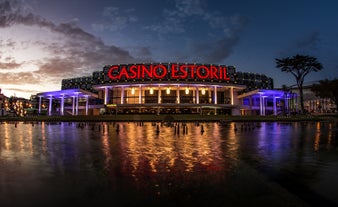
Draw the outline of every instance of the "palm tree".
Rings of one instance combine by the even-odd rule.
[[[291,73],[296,79],[296,83],[299,91],[301,107],[301,113],[304,113],[303,91],[303,87],[304,79],[306,75],[313,71],[316,72],[322,69],[322,64],[318,62],[316,58],[311,56],[301,55],[297,54],[291,58],[287,57],[288,58],[278,59],[276,57],[276,67],[280,69],[281,69],[282,72]]]

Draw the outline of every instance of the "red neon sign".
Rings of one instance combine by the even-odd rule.
[[[227,70],[226,66],[201,65],[187,64],[171,64],[167,65],[161,64],[137,64],[133,65],[126,65],[122,66],[116,65],[111,66],[108,71],[108,77],[113,80],[128,79],[161,79],[165,78],[174,79],[198,79],[203,80],[208,79],[225,80],[227,81],[231,79],[227,75]]]

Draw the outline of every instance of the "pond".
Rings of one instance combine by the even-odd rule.
[[[87,205],[104,206],[108,204],[118,206],[193,206],[201,205],[224,206],[338,206],[338,146],[337,142],[338,130],[338,123],[334,122],[234,122],[221,124],[209,122],[165,123],[137,122],[15,122],[2,122],[0,126],[0,206],[62,206]]]

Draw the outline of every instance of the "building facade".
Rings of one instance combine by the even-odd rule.
[[[48,100],[48,114],[71,115],[88,114],[92,115],[107,114],[126,114],[139,113],[162,114],[182,113],[244,115],[251,114],[267,115],[270,114],[268,105],[270,97],[274,99],[273,104],[280,104],[283,97],[279,91],[273,91],[273,79],[263,74],[249,73],[236,71],[235,67],[231,66],[207,64],[171,63],[153,63],[145,64],[131,64],[109,65],[104,67],[102,71],[93,72],[91,76],[66,79],[62,80],[62,86],[60,91],[47,92],[36,94],[39,99],[39,110],[42,102]],[[248,97],[254,95],[252,91],[261,95],[262,99],[260,102],[251,101],[251,109],[246,106]],[[272,107],[273,114],[277,114],[280,108]],[[260,110],[256,110],[256,104],[260,104]]]

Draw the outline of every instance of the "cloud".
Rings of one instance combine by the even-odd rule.
[[[5,41],[1,39],[0,40],[0,46],[1,48],[4,47],[8,47],[12,49],[15,49],[16,42],[11,39],[8,39]],[[1,50],[0,51],[1,53]]]
[[[133,63],[137,61],[127,50],[114,45],[107,45],[99,38],[85,31],[79,27],[74,22],[69,22],[58,24],[37,15],[25,4],[21,1],[0,1],[0,28],[1,32],[0,41],[0,69],[6,69],[6,73],[0,73],[1,84],[34,84],[38,83],[49,88],[51,83],[55,84],[55,87],[59,88],[61,84],[61,79],[65,78],[89,75],[94,71],[101,70],[104,65],[119,63]],[[107,15],[113,19],[114,11],[107,9]],[[10,74],[8,70],[16,69]],[[127,21],[135,21],[133,18]]]
[[[124,29],[128,24],[137,22],[138,18],[134,15],[133,16],[134,9],[129,9],[120,11],[120,9],[116,7],[105,7],[101,16],[105,19],[101,22],[92,24],[92,28],[96,31],[106,31],[104,30],[112,31],[116,31]]]
[[[159,23],[150,25],[144,26],[144,29],[150,30],[159,34],[159,35],[168,34],[172,34],[174,33],[179,34],[187,31],[184,25],[184,20],[178,11],[174,10],[175,11],[165,9],[163,12],[164,20]]]
[[[15,50],[16,44],[12,39],[9,39],[5,41],[1,39],[0,40],[0,70],[4,70],[20,68],[18,67],[22,66],[22,63],[17,62],[14,57],[8,56],[7,51],[10,50]]]
[[[12,4],[7,1],[0,3],[0,13],[4,13],[0,17],[0,26],[6,27],[10,26],[14,24],[21,24],[31,26],[37,26],[43,28],[48,29],[52,32],[57,32],[55,33],[61,34],[67,43],[73,43],[69,47],[75,46],[80,47],[79,50],[85,49],[88,52],[94,48],[97,50],[95,51],[105,57],[109,57],[113,61],[129,61],[134,60],[134,57],[130,56],[129,52],[113,45],[105,45],[102,40],[87,32],[86,32],[73,23],[64,23],[57,25],[52,22],[45,19],[32,13],[24,14],[26,13],[21,13],[20,5],[15,0],[13,4]],[[67,47],[68,44],[62,45]],[[86,44],[82,46],[82,44]]]
[[[19,63],[17,63],[13,60],[9,62],[0,62],[0,70],[5,69],[15,69],[23,65]]]
[[[42,82],[41,76],[38,74],[30,72],[20,72],[16,73],[10,72],[6,72],[8,73],[0,73],[0,80],[1,84],[11,84],[16,85],[35,84],[41,84]]]
[[[163,12],[163,20],[158,23],[143,27],[157,33],[161,39],[173,39],[175,34],[177,39],[185,43],[179,49],[179,51],[175,51],[171,55],[180,61],[208,62],[215,63],[219,63],[228,57],[233,51],[240,40],[240,36],[243,30],[248,23],[248,19],[239,15],[225,16],[221,13],[217,11],[209,11],[206,6],[206,2],[202,0],[176,0],[174,9],[170,10],[166,9]],[[190,26],[192,25],[200,25],[198,26]]]
[[[306,50],[311,51],[309,50],[314,50],[318,49],[318,46],[320,42],[320,36],[319,32],[315,31],[307,34],[297,41],[295,45],[296,45],[297,48],[302,50]]]
[[[48,57],[42,60],[41,63],[36,63],[39,67],[39,72],[46,75],[50,76],[67,78],[81,76],[86,75],[90,75],[93,71],[100,70],[104,65],[109,64],[127,62],[131,60],[129,53],[122,49],[115,46],[107,46],[100,44],[91,44],[88,42],[76,41],[71,42],[66,42],[65,45],[49,45],[48,49],[51,53],[51,57]]]
[[[27,25],[39,24],[40,25],[51,25],[52,23],[40,17],[33,14],[27,9],[26,5],[21,2],[15,0],[11,1],[5,0],[7,1],[0,2],[0,27],[8,27],[15,24],[19,23]]]
[[[233,48],[238,44],[239,38],[239,37],[235,35],[233,36],[227,36],[217,40],[206,43],[195,43],[195,45],[193,45],[194,51],[196,51],[196,57],[195,62],[200,61],[208,63],[218,63],[225,59],[227,57],[233,52]]]
[[[222,29],[224,34],[215,38],[215,40],[211,40],[204,43],[195,42],[191,49],[196,52],[196,56],[204,62],[218,63],[227,58],[233,51],[236,46],[240,40],[240,36],[239,36],[246,25],[248,21],[247,19],[241,16],[232,16],[228,18],[221,18],[215,17],[209,20],[213,21],[216,20],[217,24],[223,25]]]
[[[153,55],[149,47],[141,46],[135,46],[129,49],[131,53],[132,54],[137,57],[142,61],[140,62],[154,62],[153,59]]]
[[[178,34],[182,33],[187,32],[186,24],[190,17],[193,16],[202,17],[204,14],[204,10],[202,5],[202,1],[198,0],[184,0],[180,1],[178,0],[176,1],[175,2],[175,9],[170,10],[168,9],[164,9],[163,12],[163,20],[155,24],[145,26],[144,28],[152,31],[156,32],[161,35],[166,34]]]
[[[205,11],[204,7],[206,6],[205,2],[201,0],[176,0],[176,7],[178,11],[179,12],[187,16],[198,15],[204,15]]]
[[[13,84],[18,76],[25,78],[20,79],[20,85],[37,83],[48,88],[53,83],[58,89],[61,84],[61,79],[89,75],[94,71],[101,70],[104,65],[122,63],[131,63],[149,61],[166,61],[165,58],[174,58],[170,61],[187,61],[219,63],[231,54],[240,40],[240,35],[248,22],[244,17],[237,15],[227,16],[220,12],[207,10],[206,1],[200,0],[178,0],[173,2],[173,9],[163,9],[162,17],[155,20],[154,24],[144,25],[139,25],[147,31],[151,31],[155,33],[147,33],[148,37],[141,32],[137,40],[137,44],[123,48],[113,45],[107,45],[98,37],[85,31],[72,21],[59,24],[38,15],[23,1],[0,1],[0,59],[1,79],[6,83],[5,77],[15,79],[6,81]],[[115,7],[105,7],[102,13],[103,21],[91,25],[99,31],[120,31],[140,21],[134,9],[125,10]],[[178,41],[180,48],[175,47]],[[198,29],[206,26],[206,29],[200,30]],[[147,37],[148,41],[141,42]],[[155,56],[159,60],[154,60]]]
[[[18,92],[25,93],[35,94],[39,92],[40,91],[27,89],[15,88],[6,88],[8,87],[4,88],[5,90]]]
[[[315,56],[319,55],[320,48],[319,47],[321,41],[320,34],[319,32],[315,31],[312,32],[304,34],[293,41],[285,48],[279,52],[280,56],[284,57],[291,56],[298,54],[310,55]]]

